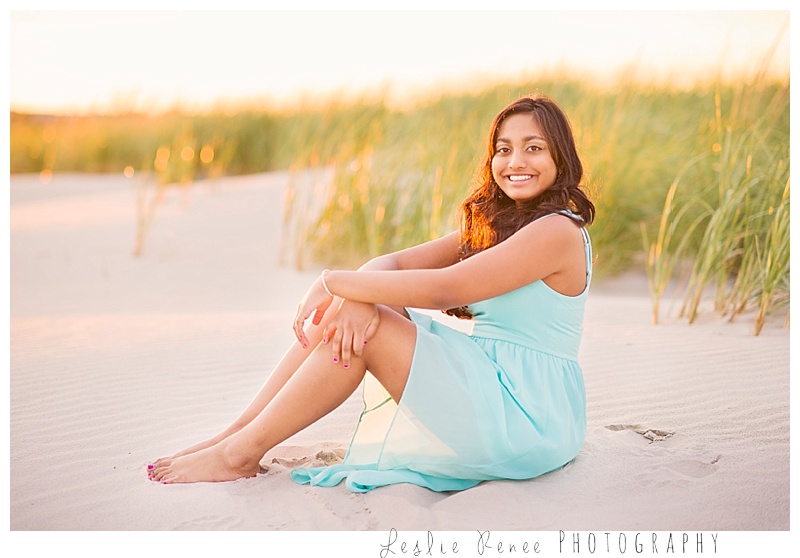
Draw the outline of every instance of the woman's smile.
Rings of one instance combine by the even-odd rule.
[[[508,175],[507,178],[512,182],[524,182],[533,178],[533,176],[528,174],[524,174],[526,175]]]

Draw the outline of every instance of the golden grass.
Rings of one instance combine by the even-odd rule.
[[[159,188],[140,191],[141,246],[162,186],[187,185],[198,178],[295,168],[285,201],[282,259],[299,265],[355,266],[372,256],[439,237],[455,227],[456,207],[470,189],[492,118],[506,104],[522,95],[540,93],[554,97],[569,115],[587,174],[585,183],[597,205],[597,219],[591,230],[597,256],[597,275],[610,275],[639,265],[648,271],[655,322],[659,316],[660,300],[679,262],[688,262],[692,270],[685,288],[684,315],[692,322],[710,286],[717,310],[733,318],[750,308],[757,311],[756,333],[771,310],[787,304],[789,293],[789,83],[767,83],[760,74],[733,84],[717,82],[684,91],[623,79],[613,91],[560,76],[544,76],[521,83],[498,84],[468,93],[443,95],[399,110],[374,97],[340,102],[333,99],[286,111],[248,109],[235,113],[132,115],[105,117],[51,117],[11,114],[11,172],[133,172],[155,177]],[[304,168],[316,172],[314,180],[299,179]]]

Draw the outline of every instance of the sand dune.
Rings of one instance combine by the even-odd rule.
[[[336,459],[347,446],[360,406],[357,394],[330,416],[265,455],[262,475],[233,483],[164,486],[147,481],[146,463],[209,436],[227,424],[250,399],[293,338],[290,325],[296,303],[316,273],[279,265],[282,193],[289,177],[283,172],[197,183],[190,191],[171,190],[156,213],[142,256],[134,259],[135,181],[115,176],[56,175],[46,187],[33,176],[11,177],[10,525],[12,530],[126,530],[427,531],[636,531],[756,531],[789,529],[789,331],[780,315],[770,320],[758,338],[746,316],[731,325],[708,310],[691,326],[669,313],[661,325],[652,326],[645,281],[635,274],[594,285],[587,308],[586,331],[581,351],[588,398],[588,436],[580,457],[563,469],[526,482],[497,481],[457,494],[437,494],[415,486],[391,486],[363,495],[349,494],[344,487],[312,488],[291,483],[288,471],[299,463]]]

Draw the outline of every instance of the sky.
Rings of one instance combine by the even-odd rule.
[[[495,79],[513,80],[547,71],[568,71],[570,75],[613,81],[622,68],[634,66],[637,77],[688,86],[699,78],[754,73],[772,46],[776,47],[768,68],[774,76],[789,76],[789,11],[591,11],[583,10],[471,11],[238,11],[10,11],[10,109],[25,112],[74,113],[165,109],[175,107],[198,110],[240,103],[266,101],[278,105],[322,95],[383,91],[398,103],[435,90],[468,88]]]

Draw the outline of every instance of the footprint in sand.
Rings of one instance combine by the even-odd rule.
[[[717,470],[717,464],[720,460],[721,456],[693,458],[687,459],[665,460],[663,453],[658,460],[653,462],[652,467],[644,472],[634,475],[633,479],[643,486],[675,486],[686,487],[692,484],[690,479],[697,479],[708,476]],[[647,428],[637,424],[612,424],[604,427],[612,431],[632,431],[640,435],[651,443],[662,442],[673,436],[675,432],[651,428]],[[668,444],[664,449],[673,458],[684,457],[673,453]],[[648,456],[648,460],[653,460],[653,456]]]
[[[289,468],[304,467],[320,467],[333,465],[341,462],[346,454],[344,449],[338,448],[330,451],[324,450],[319,451],[314,457],[309,456],[305,456],[294,458],[284,458],[276,457],[270,462],[279,464]]]
[[[656,487],[665,488],[692,488],[697,480],[712,474],[717,471],[717,464],[722,457],[718,455],[708,460],[690,459],[682,459],[670,462],[666,462],[637,474],[632,477],[640,486],[650,488]]]
[[[663,430],[643,427],[640,425],[620,424],[618,425],[608,425],[604,428],[614,431],[630,430],[635,432],[651,442],[661,442],[674,435],[674,432]]]
[[[716,465],[720,459],[719,455],[707,462],[696,460],[683,460],[674,462],[667,465],[668,468],[685,476],[696,478],[701,478],[709,475],[716,471]]]

